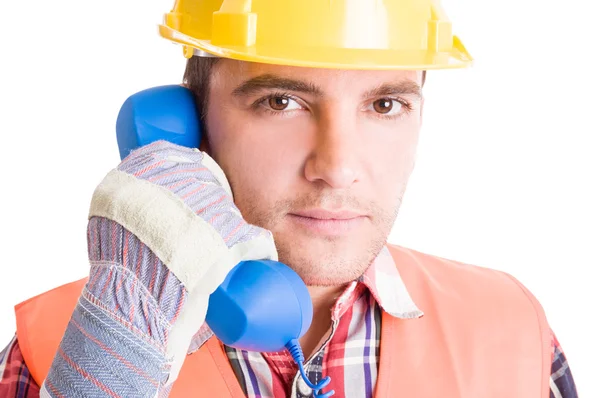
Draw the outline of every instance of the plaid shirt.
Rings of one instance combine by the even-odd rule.
[[[306,360],[305,368],[310,379],[314,384],[327,374],[333,380],[323,391],[335,390],[337,396],[372,397],[377,379],[381,322],[381,310],[400,318],[416,318],[422,314],[412,301],[388,252],[385,248],[362,277],[349,284],[332,309],[332,325],[317,351]],[[246,395],[251,398],[282,397],[310,397],[312,392],[302,380],[294,362],[287,351],[272,353],[255,353],[225,347],[231,365]],[[15,337],[0,354],[0,398],[28,398],[39,397],[39,387],[30,375]],[[554,335],[552,340],[554,355],[550,379],[550,398],[578,398],[571,372],[564,354]],[[191,351],[198,349],[212,334],[205,325],[192,340]]]

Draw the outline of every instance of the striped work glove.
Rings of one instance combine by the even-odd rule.
[[[271,232],[246,223],[233,202],[230,189],[223,172],[211,158],[198,150],[183,147],[163,141],[159,141],[134,151],[100,183],[93,195],[89,217],[88,242],[90,265],[89,279],[83,290],[42,388],[42,396],[63,397],[151,397],[167,395],[181,368],[193,336],[204,323],[209,296],[222,282],[230,270],[240,261],[255,259],[278,259]]]

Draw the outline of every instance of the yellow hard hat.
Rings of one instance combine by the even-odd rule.
[[[408,69],[417,70],[458,68],[470,65],[472,58],[459,40],[452,32],[452,27],[438,0],[176,0],[172,11],[165,15],[164,23],[159,26],[160,36],[184,46],[184,55],[188,58],[193,55],[221,57],[254,62],[323,68],[352,69]]]

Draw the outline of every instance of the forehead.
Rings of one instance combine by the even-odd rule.
[[[306,82],[317,87],[326,94],[350,94],[354,92],[361,93],[385,84],[407,81],[411,81],[421,85],[423,72],[415,70],[382,71],[376,70],[348,70],[302,67],[247,62],[227,59],[223,59],[216,65],[211,78],[211,86],[219,86],[233,89],[248,80],[265,75]]]

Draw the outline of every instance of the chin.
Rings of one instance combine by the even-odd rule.
[[[364,273],[371,263],[374,257],[369,249],[358,250],[356,245],[347,247],[344,244],[339,247],[329,247],[333,245],[325,245],[321,244],[311,248],[305,246],[300,249],[297,241],[295,246],[292,242],[292,247],[285,245],[278,245],[279,256],[279,260],[283,263],[291,267],[303,280],[305,284],[315,286],[330,286],[346,284],[358,278]]]
[[[348,233],[334,236],[325,236],[315,233],[295,224],[286,223],[272,230],[274,234],[275,244],[278,251],[279,260],[294,270],[303,280],[305,284],[315,286],[330,286],[346,284],[360,277],[367,269],[386,243],[388,235],[380,228],[375,228],[366,222]]]

